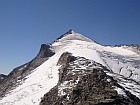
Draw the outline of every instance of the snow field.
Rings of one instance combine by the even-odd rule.
[[[90,39],[83,36],[77,33],[72,32],[74,34],[70,34],[64,37],[58,41],[53,43],[52,46],[54,49],[56,54],[50,58],[40,66],[35,69],[31,74],[27,76],[25,81],[15,89],[13,90],[8,94],[1,100],[0,101],[0,105],[38,105],[41,99],[41,97],[57,84],[59,79],[58,71],[59,67],[57,64],[59,58],[64,52],[68,52],[72,53],[73,56],[77,56],[84,57],[87,59],[93,60],[107,67],[114,72],[119,74],[121,71],[122,75],[127,76],[131,74],[127,70],[127,63],[122,63],[118,58],[116,63],[116,60],[115,62],[112,54],[109,58],[109,56],[101,57],[100,53],[111,53],[119,55],[129,57],[127,56],[132,56],[132,57],[136,55],[135,53],[126,49],[124,49],[120,47],[116,47],[102,46],[96,43]],[[64,87],[65,83],[59,87],[60,90],[58,94],[61,96],[61,95],[65,94],[62,90],[67,87]],[[120,94],[125,95],[123,91],[121,89],[117,88],[118,94]],[[122,83],[122,81],[120,81],[120,85],[133,85],[133,82],[129,84],[125,83]],[[133,93],[140,97],[140,93],[133,91],[135,89],[131,90]],[[138,70],[129,66],[131,70],[132,69],[137,73]],[[138,77],[133,76],[134,80],[135,78],[140,79],[140,75],[136,76]],[[124,68],[120,71],[122,64]],[[122,80],[124,80],[118,77],[117,77],[118,79]],[[139,88],[137,90],[140,92]],[[114,77],[116,76],[115,74]]]

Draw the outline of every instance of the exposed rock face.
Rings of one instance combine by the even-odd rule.
[[[59,37],[53,42],[56,42],[60,39],[64,37],[64,36],[68,34],[72,34],[74,32],[71,28],[70,30]]]
[[[95,62],[91,60],[86,59],[81,57],[74,57],[69,53],[63,53],[58,62],[58,65],[62,65],[60,69],[59,70],[59,80],[58,84],[47,93],[45,94],[40,103],[40,105],[139,105],[140,101],[137,97],[133,95],[129,92],[124,89],[123,87],[118,84],[116,80],[106,74],[105,71],[109,71],[108,69],[100,64]],[[118,94],[118,91],[117,93],[116,88],[119,89],[125,93],[122,94]]]
[[[51,46],[51,45],[42,44],[41,47],[41,48],[36,58],[36,59],[39,58],[43,58],[50,57],[56,53],[54,52],[52,47]]]
[[[3,74],[0,74],[0,83],[5,79],[6,79],[7,76]]]
[[[41,47],[41,48],[38,54],[34,59],[27,63],[23,65],[16,68],[10,73],[9,74],[3,81],[0,81],[0,97],[4,97],[2,96],[5,95],[8,91],[12,89],[21,83],[22,80],[23,82],[25,78],[26,80],[25,76],[26,76],[32,72],[32,70],[33,70],[39,66],[44,62],[50,57],[54,55],[55,53],[52,48],[51,45],[42,44]]]

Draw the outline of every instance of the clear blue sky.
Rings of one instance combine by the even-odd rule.
[[[78,32],[85,35],[90,38],[100,43],[105,45],[126,44],[140,44],[140,0],[0,0],[0,73],[4,73],[6,74],[10,72],[14,68],[20,65],[29,61],[34,57],[35,57],[39,50],[42,43],[50,43],[62,34],[69,30],[69,29],[73,29]]]

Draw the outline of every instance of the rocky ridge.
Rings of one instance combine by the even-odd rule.
[[[47,60],[49,60],[47,59],[55,54],[55,53],[51,47],[51,45],[42,44],[39,52],[35,58],[29,62],[23,65],[16,68],[6,76],[4,77],[7,77],[3,79],[0,83],[0,98],[4,97],[4,95],[8,94],[10,90],[14,89],[15,88],[23,82],[20,82],[25,80],[27,75],[31,74],[33,70],[39,66]]]
[[[67,53],[62,54],[57,64],[62,66],[59,70],[59,80],[58,84],[47,93],[45,94],[40,103],[40,105],[139,105],[140,101],[137,97],[132,94],[120,85],[119,85],[117,81],[113,78],[105,73],[105,72],[109,71],[107,68],[96,62],[85,58],[71,56],[71,54],[66,52]],[[122,93],[123,94],[118,94],[117,90],[121,91]]]

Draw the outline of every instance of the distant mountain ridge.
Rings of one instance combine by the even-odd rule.
[[[42,44],[39,52],[36,57],[29,62],[20,66],[16,68],[7,75],[0,75],[0,105],[139,105],[140,101],[140,54],[140,49],[139,45],[129,45],[109,46],[105,46],[101,45],[90,39],[72,30],[70,30],[58,38],[52,43],[48,45],[46,44]]]
[[[125,48],[134,52],[138,54],[140,54],[140,45],[134,44],[126,45],[122,44],[124,45],[116,45],[116,46]]]

